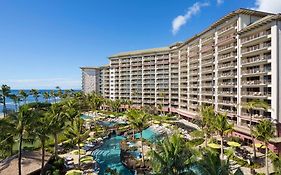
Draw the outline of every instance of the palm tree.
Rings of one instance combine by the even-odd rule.
[[[36,115],[35,120],[35,121],[31,122],[34,124],[32,125],[30,130],[32,130],[31,132],[38,137],[41,143],[41,156],[42,154],[41,161],[41,173],[39,174],[43,174],[43,170],[45,162],[45,147],[46,141],[49,137],[49,134],[52,129],[53,131],[53,129],[50,124],[49,126],[50,120],[50,118],[46,117],[42,111],[34,113]]]
[[[51,96],[56,104],[56,96],[54,90],[51,90],[50,93],[50,98]]]
[[[49,124],[51,129],[50,132],[54,137],[54,151],[55,157],[57,160],[58,154],[58,134],[64,130],[65,124],[65,114],[62,110],[61,106],[57,104],[52,104],[49,110],[47,111],[46,116],[50,118],[50,120]]]
[[[129,122],[133,128],[133,141],[135,138],[135,129],[133,123],[135,119],[135,116],[137,116],[137,112],[139,111],[136,110],[128,110],[126,113],[127,118]]]
[[[272,161],[274,171],[276,175],[277,175],[281,174],[281,156],[279,156],[276,154],[272,152],[271,151],[270,157]]]
[[[100,109],[100,108],[103,103],[103,99],[99,96],[95,94],[92,94],[89,98],[89,105],[92,111],[96,113],[96,110]]]
[[[9,86],[7,85],[2,85],[0,90],[1,102],[2,104],[3,102],[3,110],[4,118],[7,114],[6,100],[9,96],[10,97],[11,90]]]
[[[20,99],[19,96],[18,96],[15,94],[11,94],[10,97],[13,101],[15,106],[15,111],[19,110],[18,109]]]
[[[224,159],[223,146],[224,137],[229,133],[232,132],[233,128],[233,125],[229,123],[227,119],[227,115],[225,114],[218,113],[216,116],[216,117],[214,125],[215,130],[217,131],[221,138],[221,160],[223,160]]]
[[[203,106],[200,108],[201,124],[200,122],[205,138],[205,146],[207,146],[208,140],[208,139],[214,128],[215,115],[216,115],[213,107],[211,106]]]
[[[24,106],[21,106],[18,113],[14,115],[10,116],[12,117],[13,124],[15,125],[15,130],[17,134],[19,144],[18,151],[18,165],[19,175],[21,175],[21,168],[22,150],[23,137],[24,133],[28,130],[26,130],[31,122],[33,118],[33,114],[32,112],[27,105],[22,105]]]
[[[29,94],[24,91],[25,90],[20,90],[19,93],[23,100],[24,100],[24,104],[28,103],[27,102],[27,99],[29,95]]]
[[[57,97],[61,98],[63,94],[63,93],[60,87],[58,86],[55,87],[57,91],[58,92],[54,95]]]
[[[85,130],[84,126],[83,128],[84,120],[78,117],[76,117],[72,125],[69,128],[68,132],[66,134],[67,137],[73,140],[74,143],[77,144],[78,148],[78,167],[80,167],[80,145],[83,140],[89,135],[89,131],[85,131]]]
[[[78,110],[78,104],[76,100],[72,99],[71,99],[67,101],[66,104],[63,105],[63,111],[65,116],[67,120],[71,122],[72,125],[73,123],[75,118],[77,118],[81,116],[81,114]]]
[[[152,150],[149,155],[151,156],[151,161],[152,169],[153,173],[158,174],[174,175],[187,174],[191,174],[189,168],[192,164],[196,162],[199,155],[198,151],[193,149],[189,146],[188,146],[183,138],[177,133],[176,133],[171,136],[163,140],[157,148],[156,151]]]
[[[36,103],[38,103],[39,93],[37,89],[32,89],[31,88],[30,93],[34,98]]]
[[[219,155],[215,152],[213,152],[209,150],[203,150],[202,157],[202,158],[198,160],[198,161],[191,165],[190,165],[189,169],[191,173],[189,174],[208,175],[227,175],[234,173],[234,175],[243,175],[243,173],[240,168],[237,168],[236,171],[234,172],[235,169],[234,169],[231,167],[229,159],[226,160],[226,162],[222,162],[220,159]]]
[[[10,118],[6,117],[7,118],[0,119],[0,141],[0,148],[2,155],[7,156],[7,152],[9,152],[9,155],[12,156],[13,154],[13,146],[15,142],[15,141],[14,137],[16,133],[15,131],[15,127],[13,123],[11,122]]]
[[[50,102],[49,101],[50,95],[47,91],[43,93],[43,97],[44,97],[46,103]]]
[[[253,131],[254,136],[258,139],[265,143],[266,151],[265,156],[266,174],[267,175],[269,175],[268,162],[268,147],[270,139],[274,137],[274,133],[275,131],[273,123],[269,120],[268,119],[264,119],[260,121],[258,125],[256,125],[254,130]]]
[[[141,145],[142,155],[142,162],[144,166],[144,158],[143,141],[143,136],[142,132],[147,125],[148,120],[149,116],[148,114],[141,110],[135,110],[134,112],[130,112],[134,114],[135,115],[130,117],[132,117],[131,121],[130,121],[132,126],[140,132]]]
[[[253,152],[253,157],[254,161],[256,159],[256,155],[255,140],[253,134],[253,128],[252,124],[253,116],[254,109],[261,109],[265,110],[269,109],[269,105],[265,102],[260,100],[252,100],[254,101],[250,101],[241,105],[243,106],[241,107],[245,108],[250,115],[250,123],[249,123],[251,139],[252,140]]]

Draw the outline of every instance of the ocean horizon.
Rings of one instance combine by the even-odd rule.
[[[38,89],[39,94],[38,101],[40,102],[44,102],[46,101],[43,96],[42,94],[45,92],[49,92],[50,93],[52,91],[56,92],[59,90],[55,89]],[[12,99],[8,98],[6,100],[6,105],[8,110],[13,110],[15,109],[15,105]],[[28,93],[29,93],[31,89],[12,89],[11,92],[11,94],[14,94],[18,95],[20,90],[22,90]],[[35,98],[31,95],[29,95],[26,100],[27,103],[35,102]],[[0,114],[3,114],[3,105],[4,104],[0,103]],[[50,103],[54,102],[54,100],[51,96],[49,100]],[[24,101],[22,101],[21,100],[20,105],[24,104]],[[72,89],[76,92],[80,91],[82,90],[78,90]],[[58,96],[56,99],[57,100],[59,100]],[[62,90],[63,92],[66,90]]]

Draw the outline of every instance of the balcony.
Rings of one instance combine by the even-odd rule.
[[[233,77],[237,76],[237,73],[229,72],[227,73],[220,73],[218,78],[222,78],[231,77],[235,78]]]
[[[207,61],[202,61],[201,66],[204,66],[211,65],[215,62],[212,60],[205,60]]]
[[[232,87],[237,85],[237,82],[219,82],[218,85],[221,86],[228,87]]]
[[[205,52],[213,51],[214,50],[214,46],[212,45],[208,46],[203,46],[201,49],[201,53],[207,53]]]
[[[257,92],[247,91],[243,91],[241,92],[242,96],[246,97],[261,98],[266,98],[271,97],[271,92]]]
[[[212,87],[214,85],[211,83],[203,83],[202,82],[201,87]]]
[[[231,42],[237,41],[236,40],[236,35],[234,34],[230,34],[232,35],[229,35],[222,37],[218,39],[218,44],[216,45],[221,46],[227,44]]]
[[[258,54],[262,52],[267,50],[270,46],[271,48],[271,42],[267,42],[267,43],[258,44],[253,46],[250,46],[244,49],[242,49],[242,56],[248,56],[252,54]]]
[[[206,99],[208,98],[203,98],[202,97],[201,102],[208,103],[214,103],[214,100],[212,99],[208,99],[210,98]]]
[[[220,96],[237,96],[237,92],[233,91],[219,91],[218,94]]]
[[[252,80],[250,81],[242,81],[242,86],[250,86],[248,87],[255,86],[264,86],[271,85],[271,80]]]
[[[225,60],[229,60],[236,59],[234,58],[238,55],[236,53],[232,52],[232,53],[221,55],[223,56],[219,56],[218,60],[221,61]]]
[[[218,35],[226,34],[227,33],[231,31],[234,31],[236,27],[236,23],[234,23],[230,25],[219,30]]]
[[[233,69],[234,68],[237,66],[237,63],[229,63],[225,64],[219,64],[218,67],[219,70]]]
[[[257,42],[258,42],[263,39],[267,39],[269,37],[267,36],[271,34],[271,30],[270,29],[268,30],[259,32],[249,36],[245,37],[244,36],[241,40],[241,43],[242,45],[246,45],[250,43]]]
[[[252,68],[254,69],[242,70],[242,75],[245,76],[250,76],[254,75],[265,74],[271,72],[271,69],[269,68]]]
[[[203,76],[202,75],[201,80],[206,80],[204,81],[209,80],[213,80],[214,78],[215,77],[211,75],[209,76]]]
[[[228,52],[232,50],[235,50],[236,44],[232,43],[230,44],[228,44],[224,46],[219,47],[218,49],[218,53],[221,53],[219,54],[223,53]]]
[[[252,67],[253,63],[260,63],[267,62],[270,58],[271,60],[271,56],[270,55],[268,56],[259,57],[261,56],[252,57],[247,59],[242,59],[242,66],[249,65],[251,65]]]
[[[201,91],[201,94],[204,95],[213,95],[214,92],[212,91]]]
[[[226,100],[218,100],[218,103],[222,104],[220,105],[232,106],[236,106],[237,104],[237,102],[236,101]]]

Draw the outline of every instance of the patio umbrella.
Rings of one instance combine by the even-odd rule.
[[[259,143],[257,143],[254,145],[258,148],[266,149],[264,148],[266,148],[263,144]]]
[[[218,149],[220,149],[220,145],[215,143],[210,143],[207,145],[211,148]]]
[[[81,175],[84,173],[82,171],[78,170],[70,170],[66,172],[66,175]]]
[[[242,145],[240,143],[232,141],[227,142],[228,145],[234,147],[240,147]]]

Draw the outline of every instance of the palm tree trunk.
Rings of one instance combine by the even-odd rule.
[[[54,143],[55,141],[54,147],[55,159],[57,159],[58,155],[58,137],[56,132],[54,135]]]
[[[21,175],[21,166],[22,152],[22,139],[23,141],[22,131],[19,136],[19,145],[18,160],[18,169],[19,175]]]
[[[221,134],[221,160],[225,159],[224,158],[223,151],[223,136]]]
[[[80,170],[80,142],[78,142],[78,167]]]
[[[142,131],[140,132],[141,140],[141,146],[142,156],[142,160],[143,166],[145,166],[144,157],[143,143],[143,140],[142,137],[143,139],[142,135]]]
[[[41,161],[41,175],[43,175],[43,172],[45,160],[45,141],[43,138],[41,141],[42,146],[41,147],[42,154]]]
[[[268,162],[268,144],[266,144],[266,148],[265,159],[266,171],[266,175],[269,175],[269,171]]]

